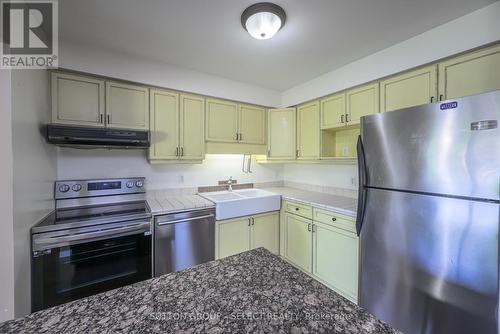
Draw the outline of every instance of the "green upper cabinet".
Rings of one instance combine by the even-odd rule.
[[[205,153],[205,139],[204,135],[205,127],[205,103],[204,98],[195,95],[181,94],[180,97],[180,139],[179,143],[180,147],[180,151],[179,155],[182,160],[203,160]]]
[[[146,87],[135,85],[126,84],[118,82],[106,81],[106,123],[108,127],[115,128],[135,129],[144,130],[149,130],[149,89]]]
[[[238,136],[238,104],[222,100],[214,99],[206,99],[206,141],[223,142],[237,142],[239,137]]]
[[[240,104],[239,107],[239,127],[238,125],[239,131],[239,143],[256,144],[265,144],[266,140],[266,109],[264,108],[248,105]]]
[[[391,77],[380,82],[380,110],[383,112],[430,103],[437,101],[437,65],[433,65]]]
[[[320,105],[319,101],[314,101],[297,107],[297,159],[301,160],[318,159],[320,158]]]
[[[246,251],[250,249],[250,218],[248,217],[234,219],[221,221],[216,221],[216,258],[218,259],[237,254]]]
[[[151,141],[151,145],[149,149],[149,160],[161,160],[178,159],[179,153],[179,94],[163,90],[152,89],[150,93],[150,99]]]
[[[296,108],[287,108],[285,109],[270,109],[268,112],[268,159],[273,160],[287,160],[296,158]]]
[[[358,268],[359,246],[357,234],[326,224],[315,222],[313,228],[313,260],[312,273],[320,279],[325,282],[335,290],[357,304],[358,294]]]
[[[149,151],[149,160],[203,160],[204,156],[204,126],[205,102],[202,97],[185,94],[180,94],[165,90],[151,89],[150,102],[151,108],[150,112],[151,126],[151,145]]]
[[[330,129],[345,126],[346,104],[346,93],[340,93],[320,100],[321,129]]]
[[[56,72],[51,72],[51,79],[52,118],[52,123],[58,123],[72,125],[77,125],[105,127],[105,81],[90,77]]]
[[[284,257],[286,258],[300,268],[306,271],[310,272],[312,259],[312,221],[289,213],[285,213],[284,222],[284,234],[285,232],[284,240],[285,244],[284,249]]]
[[[347,107],[346,120],[347,125],[355,125],[360,123],[360,117],[368,115],[379,113],[379,82],[365,85],[347,91],[346,94]]]
[[[264,108],[251,105],[239,104],[227,101],[215,99],[206,99],[206,141],[210,142],[231,143],[256,144],[265,144],[266,138],[266,109]]]
[[[251,243],[250,248],[252,249],[260,247],[263,247],[275,254],[279,254],[279,212],[271,212],[273,213],[268,213],[251,217]]]
[[[500,67],[500,44],[496,46],[470,53],[439,63],[439,89],[440,99],[451,99],[500,89],[500,77],[499,73]]]

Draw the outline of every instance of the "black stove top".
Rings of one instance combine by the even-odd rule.
[[[138,201],[124,202],[100,205],[89,206],[58,209],[53,212],[43,220],[32,228],[32,233],[37,233],[83,227],[94,225],[99,225],[146,218],[151,217],[151,213],[146,201]]]

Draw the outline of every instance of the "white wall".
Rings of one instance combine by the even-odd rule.
[[[284,166],[283,177],[285,182],[288,181],[316,185],[321,186],[332,187],[355,190],[357,189],[357,174],[358,174],[356,165],[341,165],[319,164],[288,164]]]
[[[49,96],[48,73],[44,70],[14,70],[12,74],[12,129],[13,151],[13,170],[14,184],[13,191],[14,201],[13,205],[14,215],[14,239],[15,317],[29,314],[31,301],[30,296],[30,228],[54,208],[53,197],[53,182],[56,178],[57,159],[55,147],[46,143],[40,127],[49,121]]]
[[[281,92],[208,74],[174,66],[161,62],[148,60],[110,51],[106,51],[89,46],[76,45],[62,40],[59,46],[60,59],[59,66],[64,68],[148,84],[210,96],[257,104],[265,106],[278,107],[281,102]]]
[[[12,191],[13,187],[12,152],[11,103],[11,72],[6,70],[0,70],[0,152],[2,159],[0,166],[0,205],[0,212],[2,212],[2,218],[0,222],[0,263],[2,267],[0,271],[0,322],[10,319],[14,317],[14,263],[13,228],[13,196]]]
[[[216,185],[217,181],[227,179],[231,176],[240,183],[253,182],[263,182],[283,180],[282,165],[259,165],[253,162],[252,167],[253,174],[242,173],[242,155],[208,155],[202,164],[164,164],[152,165],[148,163],[145,151],[129,150],[82,150],[67,148],[60,148],[58,156],[58,179],[79,179],[146,176],[148,189],[181,188],[208,185]]]
[[[314,79],[283,92],[281,106],[289,106],[297,104],[323,96],[360,84],[441,59],[465,51],[500,40],[500,1],[421,34],[340,68],[322,75]]]

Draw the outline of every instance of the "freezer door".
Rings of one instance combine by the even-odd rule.
[[[361,235],[361,281],[360,302],[369,312],[407,334],[462,333],[497,333],[498,277],[498,242],[499,204],[375,189],[368,189],[366,210]]]
[[[500,120],[500,91],[478,95],[455,100],[421,106],[364,117],[361,130],[366,162],[368,186],[479,198],[499,200],[500,186],[500,131],[498,127]]]

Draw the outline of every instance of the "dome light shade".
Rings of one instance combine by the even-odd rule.
[[[243,13],[241,19],[242,25],[252,37],[262,40],[272,38],[284,25],[286,18],[286,14],[282,8],[272,3],[262,2],[264,3],[257,3],[247,8]]]

